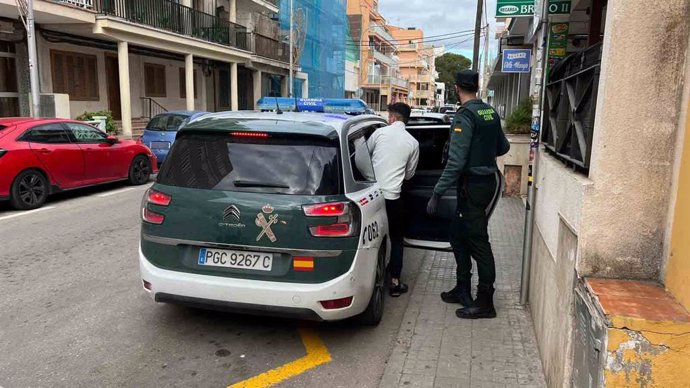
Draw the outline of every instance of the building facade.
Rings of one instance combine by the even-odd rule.
[[[402,78],[408,81],[410,85],[410,90],[407,103],[414,107],[425,108],[435,107],[435,80],[437,76],[435,69],[435,47],[424,44],[424,35],[423,30],[416,28],[404,28],[391,26],[390,29],[392,35],[398,43],[399,69]]]
[[[391,34],[391,27],[387,25],[385,18],[378,11],[378,0],[347,0],[347,13],[350,25],[352,38],[360,49],[359,74],[359,85],[362,90],[361,97],[369,106],[378,111],[386,110],[387,104],[398,101],[408,102],[410,82],[401,77],[399,64],[398,49],[400,45]]]
[[[253,109],[256,101],[263,94],[285,92],[289,55],[287,45],[279,40],[279,28],[275,16],[279,10],[275,0],[142,0],[134,2],[125,0],[34,0],[42,114],[43,116],[58,115],[73,118],[82,113],[109,110],[120,123],[124,137],[131,136],[133,128],[160,111],[181,109],[216,111],[222,110]],[[18,19],[19,11],[13,0],[0,0],[0,45],[5,68],[4,77],[10,79],[16,75],[16,82],[2,86],[0,116],[29,115],[28,59],[23,26]],[[283,80],[283,87],[271,85],[276,77]]]
[[[647,1],[644,6],[625,0],[576,0],[565,2],[536,0],[533,15],[516,16],[507,23],[507,33],[501,36],[501,49],[531,47],[532,58],[529,88],[494,72],[489,83],[497,105],[505,105],[507,115],[512,101],[528,94],[540,115],[532,124],[533,185],[534,197],[528,204],[535,218],[528,226],[524,287],[534,323],[548,386],[667,387],[688,385],[683,370],[690,365],[690,288],[688,179],[690,88],[690,4],[689,0]]]

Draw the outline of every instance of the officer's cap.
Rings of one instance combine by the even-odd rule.
[[[477,72],[470,70],[464,70],[456,73],[456,86],[457,86],[463,89],[472,90],[477,90],[479,85],[479,75]]]

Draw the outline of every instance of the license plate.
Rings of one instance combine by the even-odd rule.
[[[201,248],[198,257],[198,264],[202,266],[208,266],[243,269],[263,271],[271,271],[273,255],[268,253],[214,249],[205,248]]]
[[[151,148],[154,149],[162,149],[166,150],[170,148],[170,143],[168,142],[164,142],[155,141],[151,142]]]

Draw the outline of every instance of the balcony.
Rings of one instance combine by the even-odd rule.
[[[119,18],[135,23],[203,40],[209,42],[244,50],[249,50],[248,34],[246,28],[209,14],[179,4],[170,0],[65,0],[60,2],[72,4],[93,2],[94,9],[102,14]]]
[[[405,89],[409,89],[409,81],[394,76],[378,75],[369,75],[367,79],[367,83],[371,85],[380,85],[384,86],[387,85],[396,86]]]
[[[398,60],[394,59],[393,57],[386,54],[376,49],[372,48],[370,50],[370,55],[377,61],[384,64],[389,67],[397,67],[398,63]]]
[[[75,7],[87,9],[91,10],[94,9],[94,0],[52,0],[53,2],[63,4],[69,5]]]
[[[394,47],[396,46],[395,42],[396,42],[395,38],[382,26],[377,24],[372,24],[370,28],[370,34],[378,35],[381,39],[385,41],[390,45]]]
[[[252,34],[253,40],[253,52],[259,56],[284,62],[289,62],[289,45],[285,43],[257,34]]]

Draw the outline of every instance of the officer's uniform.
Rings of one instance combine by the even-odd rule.
[[[493,287],[495,280],[495,264],[488,234],[488,221],[500,196],[502,184],[502,177],[496,165],[496,157],[508,152],[510,146],[501,127],[499,114],[491,107],[480,100],[476,99],[464,103],[455,116],[451,129],[447,164],[434,190],[435,196],[440,197],[454,185],[457,189],[457,209],[450,226],[450,240],[457,263],[457,277],[458,285],[453,290],[442,294],[443,300],[465,305],[465,309],[458,310],[457,315],[463,318],[481,318],[495,316],[493,305]],[[470,290],[471,280],[471,256],[476,260],[479,280],[476,302],[472,302]],[[461,291],[465,292],[466,299],[453,298]]]

